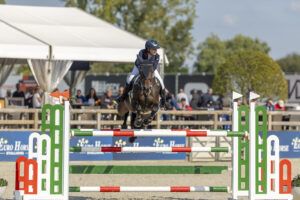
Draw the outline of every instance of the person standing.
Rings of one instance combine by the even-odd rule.
[[[41,92],[38,90],[40,90],[38,86],[34,89],[34,93],[32,99],[33,108],[41,108],[42,106],[42,100],[41,96],[39,92]]]
[[[181,90],[180,88],[179,92],[176,97],[177,101],[177,102],[181,103],[181,100],[184,98],[187,105],[189,105],[189,100],[187,95],[182,88]]]
[[[20,97],[24,98],[25,101],[25,96],[24,92],[20,89],[20,85],[18,82],[16,85],[16,90],[17,91],[13,92],[13,96],[11,97]]]

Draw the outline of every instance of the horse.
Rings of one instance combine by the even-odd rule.
[[[159,108],[159,102],[161,86],[159,81],[154,75],[154,71],[153,64],[145,62],[138,67],[139,73],[133,80],[133,84],[132,89],[128,96],[126,97],[124,101],[119,104],[117,108],[119,116],[125,117],[122,127],[126,128],[127,127],[126,123],[128,114],[130,112],[132,113],[131,122],[131,128],[138,129],[147,128],[150,124],[154,118]]]

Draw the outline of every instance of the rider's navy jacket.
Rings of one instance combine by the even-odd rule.
[[[158,68],[159,58],[160,60],[160,56],[161,55],[157,54],[154,56],[152,56],[149,60],[148,58],[148,54],[146,49],[141,49],[138,55],[138,56],[145,60],[150,61],[152,63],[153,63],[154,70],[155,70]],[[140,64],[142,64],[139,59],[136,59],[135,64],[135,66],[139,67]]]

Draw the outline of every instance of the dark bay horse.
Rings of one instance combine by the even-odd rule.
[[[128,115],[128,112],[132,112],[131,127],[134,128],[146,128],[151,122],[155,116],[159,108],[159,101],[161,86],[158,80],[155,78],[154,73],[153,65],[150,63],[145,63],[140,65],[139,72],[138,76],[134,78],[133,82],[133,86],[132,90],[123,102],[118,105],[118,114],[121,116]],[[126,127],[126,117],[125,119],[122,127]]]

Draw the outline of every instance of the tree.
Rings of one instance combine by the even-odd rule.
[[[199,53],[197,57],[197,61],[194,63],[194,67],[195,71],[200,72],[215,73],[218,67],[225,63],[227,57],[240,51],[258,51],[266,53],[269,53],[270,47],[264,42],[262,42],[258,39],[253,39],[249,37],[241,35],[237,35],[233,38],[229,40],[225,40],[223,41],[219,39],[217,35],[212,35],[207,38],[204,42],[199,44],[198,47]]]
[[[247,96],[250,91],[253,91],[259,94],[263,97],[278,97],[283,99],[287,99],[287,83],[285,79],[284,75],[279,65],[274,61],[266,54],[262,52],[258,51],[247,51],[241,50],[231,55],[226,61],[226,62],[220,66],[217,70],[216,74],[213,81],[213,88],[215,92],[220,94],[225,95],[232,91],[236,91],[246,96]]]
[[[5,0],[0,0],[0,4],[6,4]]]
[[[158,40],[161,45],[166,51],[170,64],[170,66],[166,68],[166,72],[187,72],[187,68],[182,67],[187,57],[191,55],[193,51],[192,42],[193,40],[191,30],[193,26],[195,16],[195,1],[183,0],[142,0],[138,1],[132,0],[86,0],[87,3],[83,3],[79,4],[80,0],[67,0],[65,4],[79,7],[123,29],[146,39],[151,38]],[[128,65],[122,65],[125,67],[120,71],[128,72]],[[105,71],[109,68],[105,67]],[[130,68],[133,67],[131,63]]]
[[[222,42],[219,38],[219,37],[215,35],[212,35],[209,37],[202,43],[198,46],[198,49],[200,49],[200,53],[198,54],[197,61],[194,65],[198,72],[213,72],[218,66],[222,65],[225,61],[225,55],[226,47],[225,42]]]
[[[278,60],[277,59],[277,63],[281,66],[282,70],[286,73],[300,73],[300,55],[294,53],[289,55],[288,55],[285,57]]]

